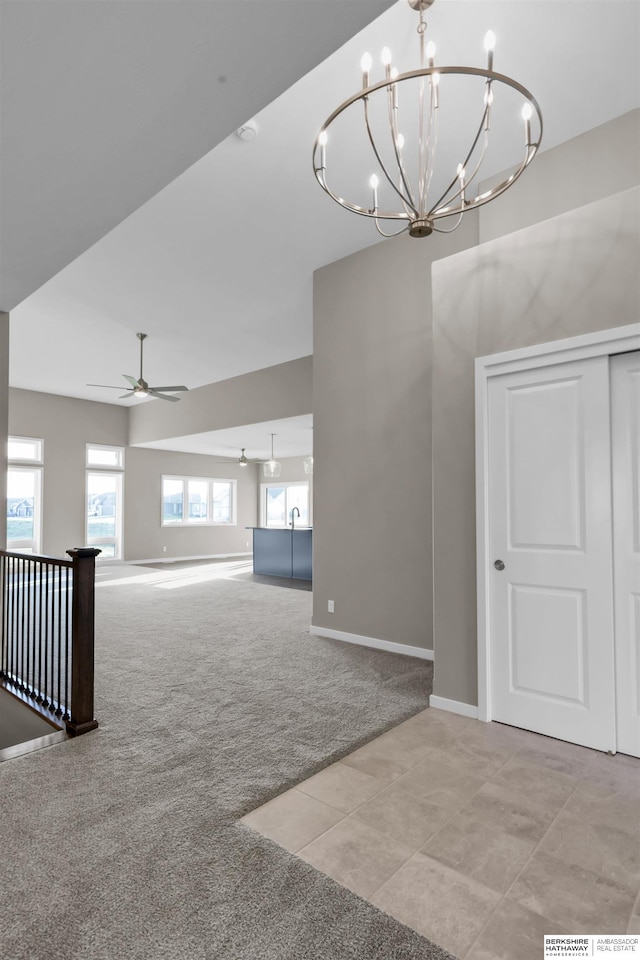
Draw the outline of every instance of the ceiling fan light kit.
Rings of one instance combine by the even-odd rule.
[[[313,147],[313,170],[322,189],[346,210],[372,219],[379,233],[387,238],[407,231],[411,237],[427,237],[434,232],[451,233],[461,222],[465,212],[477,208],[504,193],[519,178],[539,150],[543,127],[541,109],[530,92],[514,79],[493,70],[496,38],[491,30],[485,35],[486,67],[435,66],[435,44],[426,41],[424,13],[435,0],[408,0],[409,6],[419,14],[418,34],[420,51],[419,68],[401,73],[392,66],[392,54],[387,46],[382,51],[383,80],[371,82],[372,57],[366,52],[361,61],[362,89],[339,105],[322,125]],[[512,171],[493,187],[480,191],[479,176],[489,146],[492,124],[497,126],[502,141],[515,135],[514,155],[499,166]],[[335,168],[347,169],[349,157],[365,157],[374,170],[367,173],[368,187],[351,183],[347,174],[341,186],[329,186],[330,160],[335,152]],[[442,153],[441,113],[448,122],[447,138],[458,161],[454,168],[446,170],[437,162]],[[478,121],[467,135],[460,131],[459,111],[470,102],[477,105]],[[360,190],[358,203],[344,198],[348,188]],[[390,234],[380,227],[381,220],[401,227]],[[356,123],[357,109],[362,109],[363,125]],[[357,129],[362,133],[359,143],[354,140]],[[440,224],[448,218],[456,218],[445,227]],[[495,115],[500,105],[503,113]]]
[[[123,373],[124,379],[129,383],[130,389],[125,393],[120,395],[119,399],[127,399],[131,397],[141,398],[152,397],[162,399],[176,403],[180,398],[172,395],[172,393],[189,391],[187,387],[183,385],[161,386],[151,386],[143,379],[143,344],[148,335],[144,333],[136,333],[140,343],[140,374],[138,379]],[[87,384],[91,386],[120,390],[124,387],[99,384]]]

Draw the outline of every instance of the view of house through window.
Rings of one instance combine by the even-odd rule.
[[[172,477],[162,476],[162,526],[197,525],[213,525],[217,524],[232,525],[236,524],[236,481],[204,478]]]
[[[275,484],[263,484],[261,502],[261,521],[263,526],[272,527],[285,527],[291,522],[291,513],[294,508],[298,508],[300,515],[295,517],[295,525],[310,526],[309,491],[309,484],[305,482],[300,482],[291,483],[284,482]]]
[[[87,445],[87,465],[86,488],[87,513],[86,526],[86,544],[101,549],[100,559],[122,559],[122,498],[124,455],[124,448],[95,445]]]
[[[43,441],[39,439],[18,437],[9,437],[8,442],[7,507],[7,550],[35,554],[41,552],[42,504],[42,479]]]

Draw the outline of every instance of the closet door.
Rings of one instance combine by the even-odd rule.
[[[612,476],[613,488],[615,633],[616,639],[617,750],[623,753],[640,757],[640,351],[611,358]]]
[[[609,360],[606,356],[494,377],[488,384],[488,450],[490,554],[490,609],[491,715],[498,721],[603,750],[615,750],[615,727],[609,392]]]

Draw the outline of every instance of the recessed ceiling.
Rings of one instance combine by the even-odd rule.
[[[27,234],[37,234],[39,217],[44,221],[43,246],[81,254],[12,310],[11,385],[113,403],[115,392],[86,387],[86,383],[117,383],[121,374],[137,371],[137,330],[146,330],[145,377],[152,383],[183,383],[192,388],[312,353],[312,278],[314,269],[379,240],[369,222],[340,210],[316,185],[311,168],[311,147],[318,127],[336,105],[360,86],[360,57],[367,48],[375,57],[387,42],[399,64],[414,65],[416,16],[402,0],[282,93],[283,88],[304,70],[299,44],[310,61],[320,50],[308,51],[310,20],[288,19],[281,36],[297,67],[291,71],[259,34],[261,21],[246,17],[231,44],[232,59],[220,48],[220,61],[238,88],[238,103],[252,102],[249,93],[265,97],[253,114],[259,135],[244,143],[229,131],[241,122],[232,110],[217,124],[222,68],[209,62],[209,45],[221,46],[210,27],[174,46],[158,25],[154,40],[171,60],[171,84],[145,85],[144,110],[132,109],[125,147],[117,156],[118,174],[100,196],[102,206],[112,210],[83,230],[80,190],[67,217],[57,204],[39,212],[27,203]],[[545,123],[544,150],[640,105],[640,6],[636,0],[583,3],[568,0],[437,0],[428,13],[428,33],[437,43],[439,63],[483,64],[483,36],[489,27],[497,34],[495,68],[516,78],[531,90],[541,104]],[[27,81],[33,99],[44,86],[71,101],[66,111],[80,118],[63,158],[72,161],[73,176],[85,178],[103,167],[81,135],[84,118],[103,119],[102,144],[115,124],[118,98],[128,107],[131,96],[116,82],[104,115],[93,84],[81,84],[83,65],[90,74],[92,45],[74,53],[74,90],[64,70],[65,58],[43,56],[38,83]],[[145,83],[150,43],[142,18],[122,48],[111,31],[104,45],[120,65],[140,53],[139,82]],[[141,207],[144,146],[155,141],[144,125],[148,122],[161,137],[156,150],[173,154],[166,168],[150,170]],[[31,145],[29,167],[37,133],[12,115],[20,144]],[[344,8],[361,5],[320,1],[322,28]],[[181,70],[189,76],[190,108],[180,117]],[[72,11],[100,6],[65,2],[67,30],[79,30]],[[311,15],[318,12],[317,3],[261,3],[254,7],[303,8]],[[14,54],[3,68],[14,86],[24,77]],[[203,116],[210,137],[210,121],[220,143],[204,155]],[[187,22],[197,27],[199,22],[198,3],[188,4]],[[45,123],[40,145],[47,155],[46,133],[57,143],[52,123]],[[341,22],[332,41],[339,44],[350,32]],[[231,15],[250,4],[218,3]],[[189,155],[197,161],[165,187],[166,180],[189,164]],[[191,72],[188,58],[197,55],[203,69]],[[4,0],[11,9],[44,6]],[[117,4],[143,11],[158,4]],[[59,237],[51,236],[52,221],[60,217]],[[366,3],[368,16],[387,4]],[[174,109],[168,118],[163,105],[168,96]],[[49,49],[57,50],[54,22]],[[257,62],[249,51],[263,44]],[[129,172],[137,193],[129,196]],[[99,240],[95,231],[113,228]],[[272,72],[274,58],[283,69]],[[84,32],[89,14],[81,14]],[[136,119],[144,124],[136,137]],[[509,203],[508,194],[495,203]]]
[[[264,460],[269,459],[271,452],[271,434],[274,434],[274,453],[277,459],[307,456],[313,449],[312,414],[285,419],[270,421],[193,435],[143,443],[136,446],[192,453],[197,453],[229,458],[238,458],[243,447],[248,458]]]

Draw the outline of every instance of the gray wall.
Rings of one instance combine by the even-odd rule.
[[[8,435],[9,359],[9,333],[10,329],[9,314],[5,312],[0,312],[0,504],[2,518],[6,518],[7,474],[7,439]],[[0,549],[4,549],[6,545],[6,523],[4,519],[0,524]]]
[[[433,265],[433,409],[434,603],[435,695],[477,705],[475,521],[474,358],[516,348],[637,322],[640,315],[639,267],[640,263],[640,190],[635,189],[551,219]]]
[[[66,549],[85,544],[85,486],[86,442],[124,446],[127,440],[127,409],[113,405],[12,388],[9,399],[9,431],[11,435],[44,438],[43,505],[43,533],[42,552],[48,555],[64,557]]]
[[[256,525],[256,503],[257,471],[255,466],[242,467],[231,464],[217,462],[215,458],[202,455],[129,447],[126,452],[125,499],[125,559],[132,560],[242,553],[251,551],[251,534],[244,527]],[[161,478],[162,474],[237,479],[237,524],[233,526],[206,526],[193,528],[161,526]]]
[[[472,214],[455,234],[422,241],[405,237],[373,246],[315,272],[314,285],[314,625],[428,649],[432,647],[431,550],[431,451],[430,394],[431,388],[430,261],[477,243],[477,219]],[[327,600],[335,601],[335,614],[327,613]]]
[[[206,385],[190,391],[182,396],[179,404],[147,403],[130,408],[129,443],[135,445],[150,441],[167,439],[247,424],[259,423],[312,413],[312,356],[265,368],[248,374]]]
[[[632,197],[600,207],[601,223],[587,210],[538,228],[529,240],[512,232],[558,213],[639,182],[638,132],[639,110],[539,156],[518,184],[503,197],[480,209],[478,218],[448,237],[417,241],[401,239],[378,244],[316,272],[314,284],[314,625],[424,647],[432,646],[432,547],[437,562],[435,692],[441,696],[476,704],[475,578],[471,568],[475,554],[473,482],[473,431],[470,436],[467,399],[473,388],[472,356],[547,339],[637,320],[637,226],[629,222],[637,208]],[[459,254],[462,267],[447,282],[450,294],[464,303],[467,289],[482,292],[487,309],[482,322],[499,325],[500,336],[483,335],[482,346],[475,346],[475,320],[456,317],[458,306],[442,309],[442,262],[435,264],[434,275],[439,278],[437,345],[432,342],[430,265],[498,233],[510,234],[499,249],[503,262],[483,259],[482,247]],[[434,546],[431,529],[431,396],[437,413],[438,500],[433,506],[439,537]],[[451,485],[454,506],[445,519],[440,515],[442,488]],[[544,323],[527,330],[536,315],[554,317],[558,327]],[[460,396],[446,377],[466,380]],[[431,388],[431,359],[438,364],[437,380]],[[327,599],[335,599],[336,614],[327,614]],[[520,284],[516,301],[510,275]],[[465,464],[455,459],[464,444]],[[457,354],[468,366],[455,367]]]
[[[540,154],[525,173],[503,198],[482,207],[480,219],[480,243],[488,241],[614,194],[620,193],[637,185],[640,166],[640,111],[634,110],[563,144]],[[487,185],[503,176],[487,180]]]
[[[124,520],[124,559],[131,560],[246,552],[248,539],[244,526],[255,524],[257,495],[256,469],[216,463],[212,457],[127,447],[128,411],[126,407],[16,389],[11,389],[9,403],[9,434],[44,438],[43,509],[43,553],[63,557],[67,549],[85,543],[85,477],[86,443],[125,445]],[[160,527],[162,474],[238,478],[238,522],[236,527],[168,528]]]

